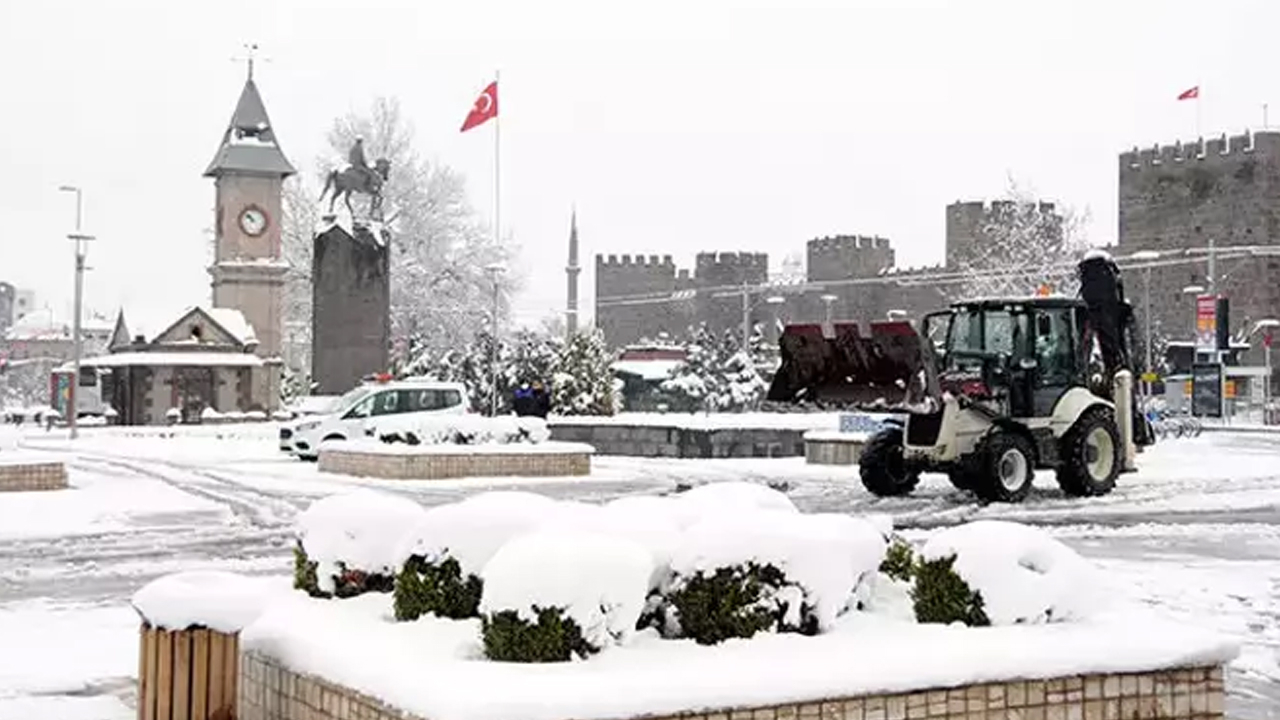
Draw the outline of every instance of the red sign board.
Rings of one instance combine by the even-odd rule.
[[[1197,297],[1196,306],[1196,345],[1199,350],[1215,350],[1217,345],[1217,295],[1202,295]]]

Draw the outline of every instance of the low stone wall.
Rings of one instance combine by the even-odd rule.
[[[676,426],[631,425],[608,423],[597,424],[566,423],[549,425],[552,440],[584,443],[594,447],[599,454],[623,456],[684,458],[798,457],[805,455],[804,430],[763,428],[704,429],[683,428]]]
[[[325,448],[319,452],[319,471],[363,477],[406,480],[419,479],[445,479],[471,477],[502,477],[509,476],[532,477],[582,476],[590,474],[590,453],[586,451],[547,452],[543,451],[524,453],[507,452],[495,453],[412,453],[363,452],[355,449],[336,449]]]
[[[1041,680],[1017,681],[849,698],[838,698],[776,706],[714,709],[671,716],[652,716],[647,720],[831,720],[1221,720],[1224,716],[1223,668],[1216,666],[1143,673],[1077,676]],[[378,700],[317,677],[300,674],[255,653],[243,653],[240,664],[239,720],[430,720],[391,707]]]
[[[38,491],[66,489],[68,486],[65,465],[60,462],[35,461],[29,462],[22,461],[6,462],[0,459],[0,491]]]
[[[858,464],[866,440],[861,437],[838,437],[838,433],[822,434],[823,435],[812,434],[805,436],[805,455],[807,464],[836,465],[854,465]]]

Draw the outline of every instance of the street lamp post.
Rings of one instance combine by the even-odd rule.
[[[78,391],[82,353],[82,328],[83,276],[85,268],[85,242],[93,240],[93,237],[81,233],[82,210],[82,190],[75,186],[59,186],[59,192],[73,192],[76,197],[76,211],[75,232],[67,236],[75,242],[75,274],[74,297],[73,338],[73,376],[69,385],[68,402],[68,422],[70,438],[74,440],[78,437]]]
[[[490,275],[493,295],[492,300],[491,332],[490,355],[489,361],[490,369],[491,392],[490,417],[496,417],[498,405],[498,382],[497,355],[498,333],[498,317],[500,306],[500,298],[498,278],[505,268],[500,263],[489,264],[485,269]]]
[[[1144,311],[1145,357],[1144,374],[1148,374],[1153,372],[1152,342],[1153,343],[1151,302],[1150,298],[1151,266],[1147,265],[1144,269]],[[1157,260],[1161,254],[1156,251],[1146,250],[1132,254],[1131,259],[1142,262]],[[1152,385],[1149,379],[1144,382],[1147,398],[1151,396]]]

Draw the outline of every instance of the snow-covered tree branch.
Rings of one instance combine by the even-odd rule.
[[[1005,196],[991,204],[975,234],[975,242],[959,259],[959,269],[966,276],[956,299],[999,296],[1029,296],[1046,286],[1055,294],[1073,295],[1077,289],[1075,265],[1090,245],[1085,235],[1088,213],[1042,203],[1029,191],[1011,178]]]
[[[445,349],[467,346],[478,331],[492,327],[496,278],[499,328],[506,327],[511,297],[524,279],[511,262],[516,251],[509,239],[495,240],[489,226],[480,219],[468,201],[465,181],[461,174],[442,164],[423,159],[415,146],[413,130],[394,99],[379,98],[366,113],[352,113],[336,120],[327,138],[332,151],[317,161],[317,178],[322,178],[332,169],[342,169],[356,137],[362,137],[368,163],[384,158],[391,162],[390,176],[383,189],[384,209],[391,232],[391,316],[394,362],[404,365],[410,348],[433,357]],[[309,363],[311,292],[310,283],[312,238],[321,210],[313,182],[299,181],[286,184],[285,201],[284,254],[293,267],[288,279],[285,307],[286,324],[300,348],[307,347],[306,362],[291,363],[304,370]],[[506,267],[503,273],[493,274],[486,269],[495,264]]]

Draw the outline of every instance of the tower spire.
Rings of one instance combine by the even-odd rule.
[[[578,327],[578,279],[581,269],[579,265],[579,247],[578,232],[576,222],[576,205],[571,208],[571,225],[569,241],[569,252],[568,263],[566,267],[567,291],[566,326],[567,335],[571,337],[577,333]]]

